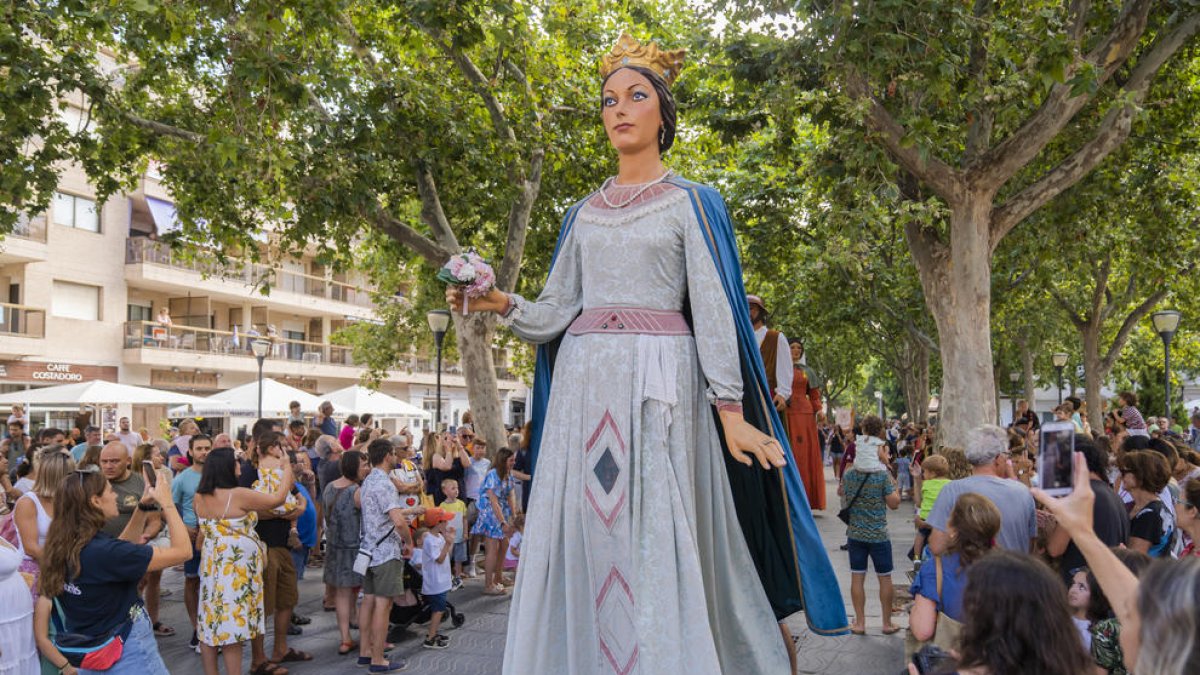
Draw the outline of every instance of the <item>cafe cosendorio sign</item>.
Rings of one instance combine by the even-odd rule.
[[[54,362],[8,361],[0,364],[0,379],[10,381],[43,384],[67,384],[101,379],[116,382],[119,370],[114,366],[103,366],[83,365]]]

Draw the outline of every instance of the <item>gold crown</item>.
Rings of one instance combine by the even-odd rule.
[[[626,33],[623,33],[610,52],[602,57],[600,67],[601,78],[606,78],[613,72],[623,67],[636,66],[647,68],[661,76],[668,86],[673,84],[684,64],[686,49],[669,50],[669,51],[660,50],[657,44],[652,42],[644,46]]]

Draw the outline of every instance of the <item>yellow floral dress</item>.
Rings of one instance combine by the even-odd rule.
[[[263,610],[263,570],[265,562],[265,552],[255,531],[257,516],[252,513],[238,518],[199,519],[199,525],[204,537],[200,570],[199,615],[197,634],[199,641],[207,645],[218,646],[240,643],[265,634]]]

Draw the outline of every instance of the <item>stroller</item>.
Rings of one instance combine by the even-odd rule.
[[[404,629],[413,624],[422,624],[428,622],[431,617],[431,611],[423,595],[413,589],[420,589],[423,581],[421,574],[407,559],[404,564],[404,570],[403,577],[405,592],[401,599],[392,607],[389,620],[392,627]],[[465,622],[465,615],[457,611],[452,603],[447,602],[446,609],[446,619],[455,628],[461,627]],[[406,603],[401,606],[400,602]]]

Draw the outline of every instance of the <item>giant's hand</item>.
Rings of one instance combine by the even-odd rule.
[[[482,311],[488,311],[500,313],[507,309],[508,303],[508,294],[494,288],[485,295],[479,298],[471,297],[469,303],[469,308],[471,312]],[[464,295],[462,288],[455,286],[447,286],[445,295],[447,302],[455,312],[462,313]]]
[[[764,469],[784,466],[786,463],[781,445],[772,437],[762,432],[746,421],[739,412],[721,411],[720,413],[727,447],[732,457],[737,461],[748,466],[752,466],[755,458]]]

